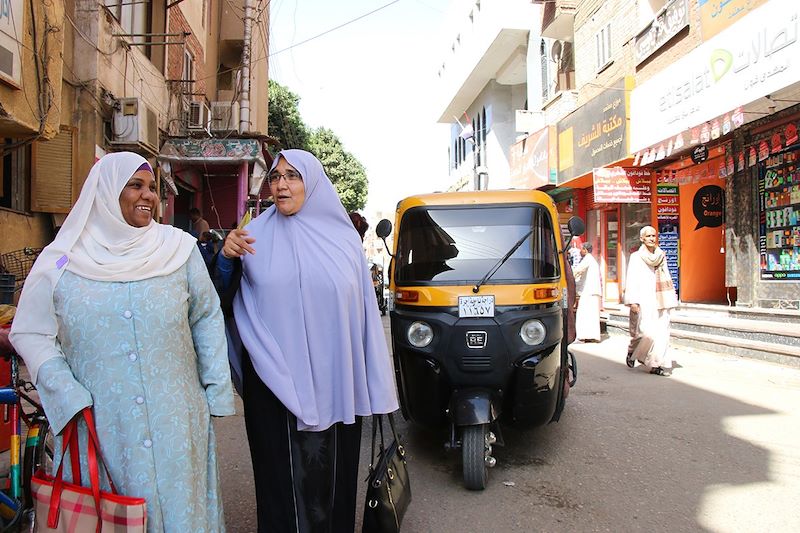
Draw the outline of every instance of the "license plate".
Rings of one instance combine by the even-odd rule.
[[[459,296],[459,317],[494,317],[495,313],[495,299],[493,295],[486,295],[484,296]]]

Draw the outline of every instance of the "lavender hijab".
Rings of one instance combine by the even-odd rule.
[[[360,240],[320,162],[310,153],[300,150],[285,150],[275,159],[273,170],[281,156],[302,175],[305,187],[305,201],[300,210],[292,216],[281,215],[273,205],[245,228],[255,240],[256,254],[244,256],[241,285],[234,302],[234,316],[240,337],[260,378],[296,418],[298,430],[321,431],[338,422],[355,423],[355,417],[395,411],[398,407],[392,367],[371,279]]]

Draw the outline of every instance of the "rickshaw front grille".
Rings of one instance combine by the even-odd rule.
[[[462,368],[466,371],[483,370],[491,369],[491,365],[492,359],[491,355],[479,354],[467,354],[462,356],[461,363]]]

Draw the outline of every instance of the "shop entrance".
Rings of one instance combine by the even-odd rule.
[[[680,298],[682,302],[691,303],[727,304],[727,294],[725,286],[725,243],[724,206],[725,180],[719,177],[719,165],[724,164],[724,158],[716,158],[702,165],[696,165],[678,173],[680,197]]]

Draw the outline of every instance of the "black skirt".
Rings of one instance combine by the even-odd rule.
[[[358,469],[361,434],[361,419],[350,425],[339,423],[322,432],[297,431],[296,419],[262,381],[255,371],[248,355],[243,355],[243,396],[245,420],[253,466],[256,492],[258,527],[258,533],[344,533],[354,531]]]

